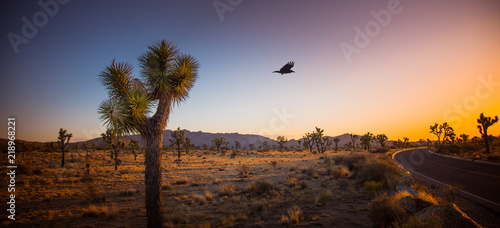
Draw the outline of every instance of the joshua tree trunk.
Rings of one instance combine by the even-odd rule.
[[[146,213],[148,220],[147,228],[163,227],[163,200],[161,186],[162,182],[161,153],[161,149],[163,137],[163,131],[166,126],[166,121],[168,118],[172,101],[169,99],[160,99],[157,111],[154,116],[146,120],[141,131],[141,135],[145,143],[145,161],[146,165],[145,169]]]
[[[180,159],[181,155],[181,153],[180,144],[177,145],[178,155],[178,159]]]
[[[61,166],[64,167],[65,157],[65,151],[63,147],[62,150],[62,157]]]

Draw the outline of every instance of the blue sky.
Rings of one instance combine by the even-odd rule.
[[[475,120],[481,111],[490,116],[500,114],[498,86],[494,83],[493,89],[467,110],[470,115],[462,115],[453,109],[454,105],[470,102],[483,81],[490,75],[492,82],[500,82],[500,14],[500,4],[496,1],[439,1],[430,3],[422,1],[244,1],[223,13],[222,21],[213,5],[214,1],[80,1],[58,2],[58,11],[43,24],[43,16],[37,18],[43,25],[26,44],[20,44],[16,53],[8,37],[12,33],[22,36],[23,16],[32,22],[34,16],[43,14],[43,8],[35,1],[9,1],[1,10],[1,30],[4,37],[0,43],[2,64],[0,70],[2,76],[1,117],[16,116],[18,138],[41,141],[55,141],[59,127],[73,133],[75,141],[96,137],[104,130],[96,112],[98,104],[108,96],[97,75],[114,59],[133,64],[136,77],[140,77],[137,57],[146,51],[147,46],[162,39],[173,41],[181,51],[195,56],[201,64],[198,79],[187,101],[174,109],[166,128],[172,129],[179,127],[194,131],[260,134],[274,138],[279,135],[297,138],[318,126],[324,128],[327,135],[336,135],[346,133],[386,133],[391,140],[408,136],[412,140],[433,137],[428,132],[429,124],[460,119],[455,130],[473,135],[476,134]],[[380,25],[366,46],[348,60],[340,47],[342,43],[355,44],[355,27],[365,31],[368,23],[377,22],[371,12],[389,11],[390,4],[396,4],[400,12],[392,15],[387,26]],[[271,73],[289,61],[296,61],[295,74],[283,76]],[[43,0],[42,4],[57,2]],[[500,130],[492,128],[494,135]]]

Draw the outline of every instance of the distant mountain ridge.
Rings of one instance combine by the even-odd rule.
[[[185,137],[186,137],[191,139],[191,143],[197,146],[207,145],[208,147],[212,146],[212,140],[216,138],[224,137],[229,144],[230,147],[235,145],[234,141],[239,141],[242,147],[247,147],[252,144],[257,147],[266,141],[271,145],[277,145],[277,141],[273,139],[263,136],[252,134],[228,133],[212,133],[199,131],[193,132],[185,129]],[[127,136],[122,136],[120,139],[126,143],[130,143],[130,139],[138,140],[141,147],[143,147],[144,143],[140,135],[129,135]],[[335,138],[340,138],[339,147],[343,146],[350,141],[350,135],[346,133],[335,137],[327,136],[332,139]],[[163,141],[163,146],[167,146],[170,145],[171,134],[172,130],[164,130]],[[104,146],[107,145],[102,138],[94,138],[96,139],[87,140],[95,144]],[[286,146],[299,146],[297,139],[292,139],[287,142]],[[85,143],[86,141],[74,143],[79,145]]]

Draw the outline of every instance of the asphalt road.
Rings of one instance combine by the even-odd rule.
[[[400,152],[394,155],[394,160],[412,173],[423,175],[428,178],[453,186],[458,186],[463,192],[480,197],[479,201],[485,200],[492,202],[498,206],[500,205],[500,165],[487,164],[458,159],[440,156],[431,153],[426,149],[415,149]]]

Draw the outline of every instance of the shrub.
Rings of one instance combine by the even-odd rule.
[[[460,154],[461,152],[461,148],[459,145],[455,144],[441,144],[436,148],[436,152],[442,154]]]
[[[384,186],[388,186],[389,184],[385,177],[387,173],[394,175],[399,175],[398,167],[392,160],[386,159],[377,158],[373,159],[367,160],[361,164],[361,167],[357,175],[358,180],[362,183],[369,181],[381,182],[384,183]]]
[[[247,178],[249,176],[250,172],[249,166],[245,164],[241,164],[243,165],[240,165],[239,170],[240,177],[241,176],[245,178]]]
[[[119,193],[119,196],[123,196],[121,197],[128,196],[132,196],[136,194],[137,193],[139,193],[139,190],[135,189],[129,189],[124,191],[123,191]]]
[[[389,151],[389,149],[385,147],[382,147],[378,148],[372,151],[374,153],[385,153]]]
[[[272,167],[276,167],[277,165],[277,161],[272,161],[271,164]]]
[[[383,187],[383,183],[382,182],[370,181],[365,181],[363,185],[365,190],[371,192],[375,192],[379,190]]]
[[[316,202],[321,205],[325,205],[332,200],[332,192],[329,190],[326,191],[321,194],[316,198]]]
[[[351,153],[347,154],[343,154],[337,155],[333,158],[336,162],[336,164],[342,164],[348,167],[350,171],[351,169],[352,171],[356,167],[359,162],[366,160],[367,156],[365,153]]]
[[[218,191],[220,196],[232,196],[236,194],[239,190],[234,184],[230,183],[228,184],[226,184],[219,187]]]
[[[345,165],[336,165],[329,168],[328,171],[332,177],[336,179],[337,178],[346,178],[351,176],[351,172],[350,172],[348,167]]]
[[[288,175],[288,179],[287,182],[289,187],[296,187],[298,184],[298,178],[292,175],[290,175],[289,177]]]
[[[302,216],[302,211],[299,206],[295,205],[287,210],[287,214],[290,221],[294,224],[298,224]]]
[[[373,223],[377,227],[388,227],[392,226],[396,222],[400,223],[406,219],[407,215],[404,209],[399,206],[397,198],[400,197],[390,197],[385,194],[378,197],[371,201],[370,206],[370,217]]]
[[[273,189],[274,188],[272,184],[268,181],[264,180],[260,180],[260,181],[253,182],[249,185],[248,190],[250,192],[259,194],[266,193]]]
[[[112,207],[101,205],[103,206],[99,206],[91,205],[86,209],[83,209],[83,217],[91,217],[95,218],[100,217],[110,218],[114,218],[118,215],[118,211],[114,205],[113,203],[111,206]]]

